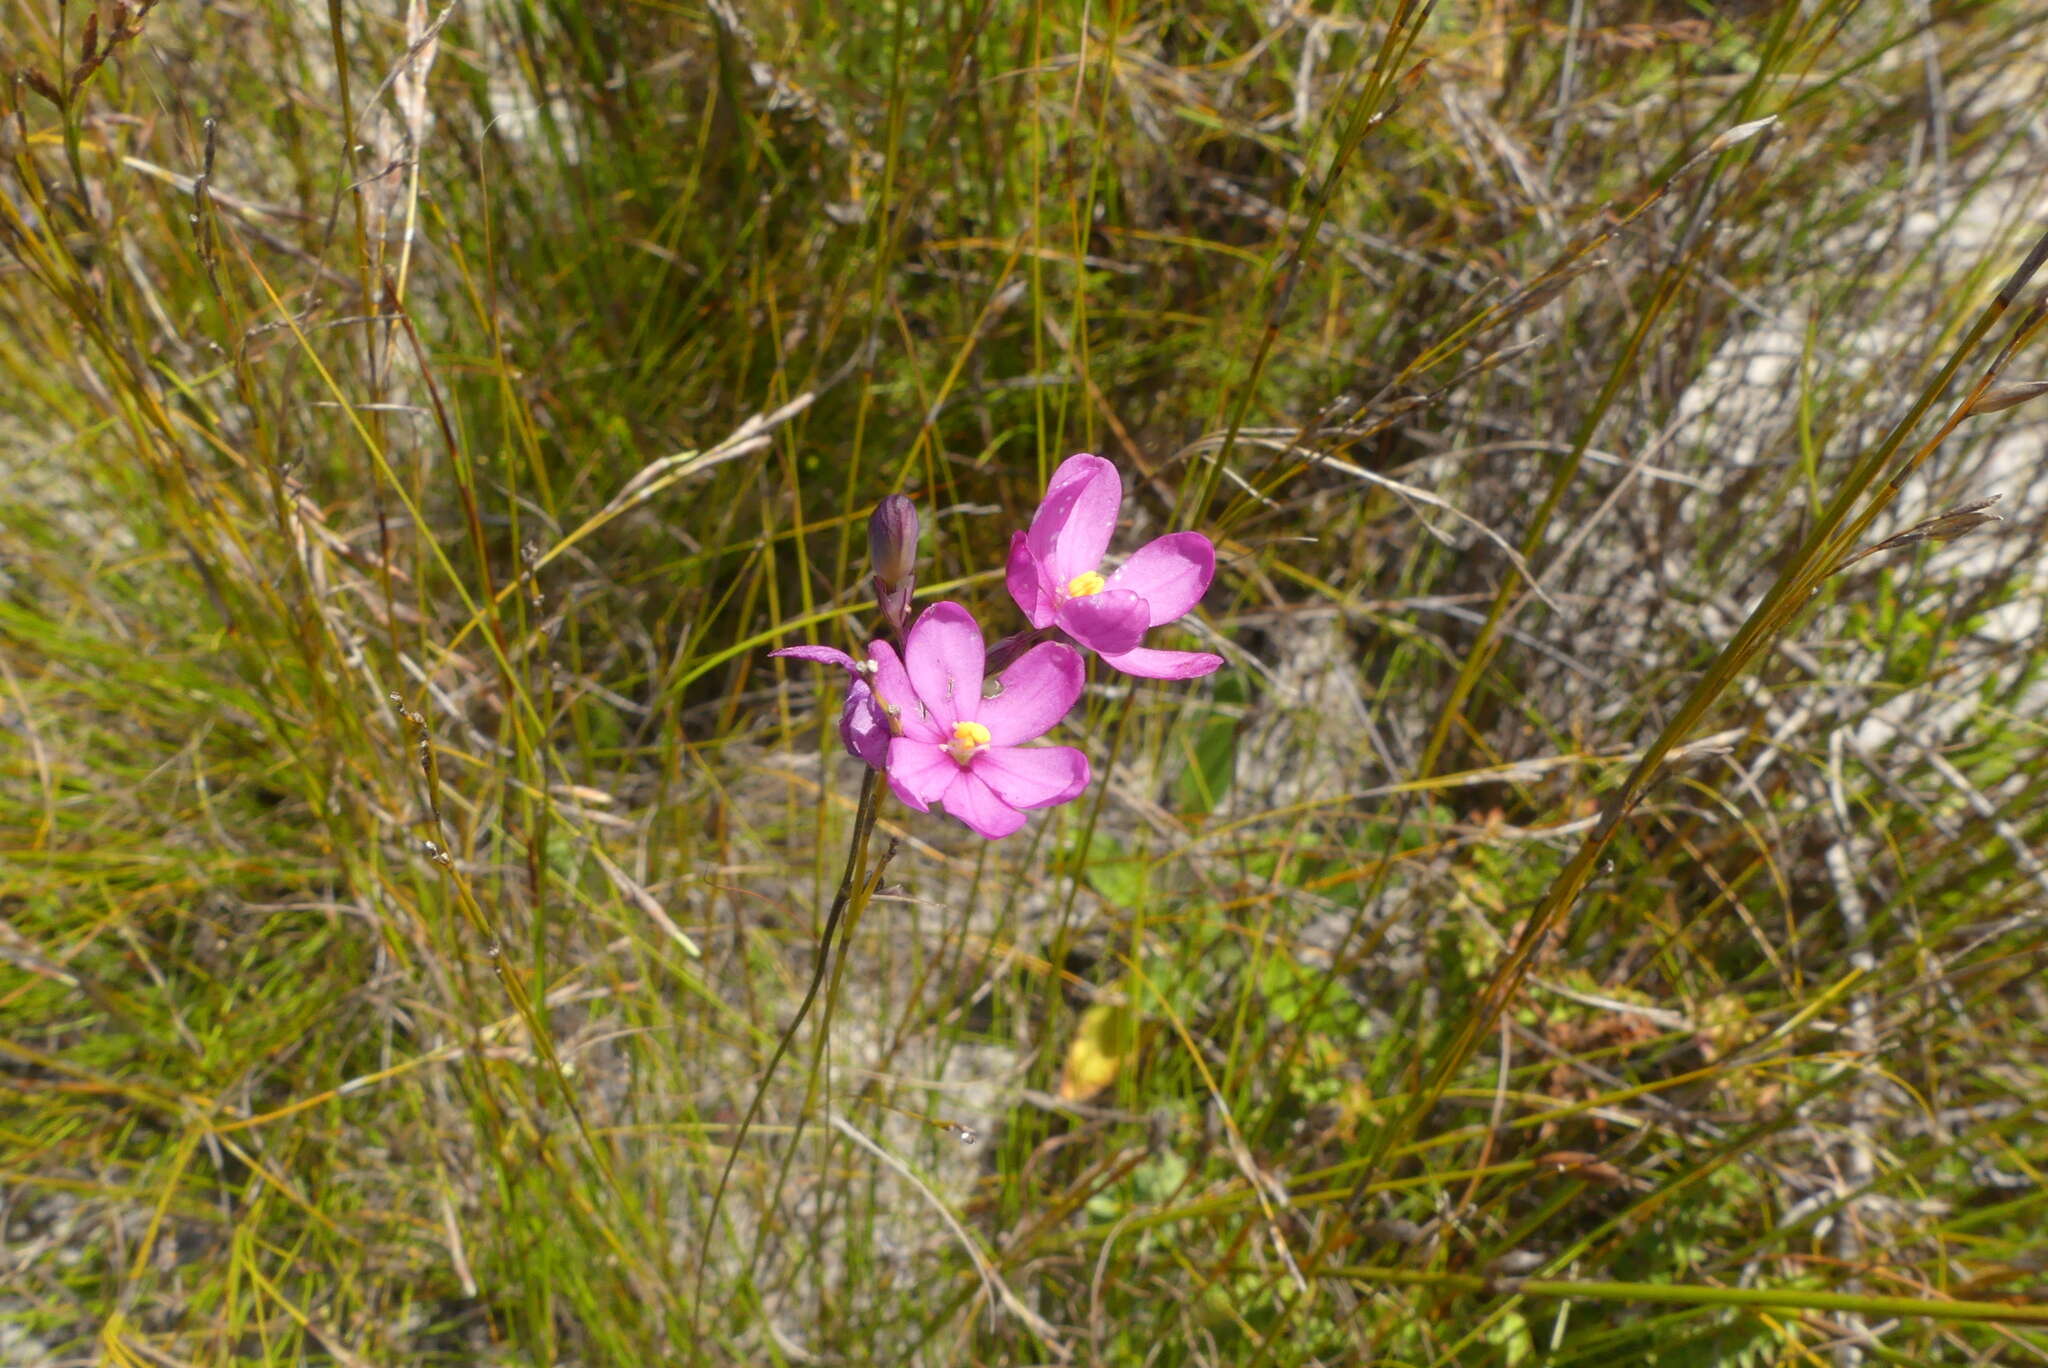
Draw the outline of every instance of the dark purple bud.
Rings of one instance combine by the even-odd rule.
[[[903,640],[915,581],[915,570],[919,525],[914,504],[904,495],[888,495],[878,504],[868,523],[873,584],[877,605],[899,641]]]
[[[1032,647],[1049,638],[1051,634],[1049,630],[1027,629],[1000,640],[989,652],[984,667],[986,677],[993,680]]]
[[[839,731],[847,752],[877,770],[885,769],[892,732],[888,719],[865,679],[856,679],[849,688],[839,725]]]
[[[895,589],[911,580],[914,575],[919,535],[919,522],[915,506],[908,497],[893,493],[880,501],[870,518],[869,539],[872,570],[879,586],[886,591]]]

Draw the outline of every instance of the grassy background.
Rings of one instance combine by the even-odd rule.
[[[1295,6],[951,3],[179,5],[0,0],[0,313],[0,1360],[12,1363],[1972,1363],[2040,1360],[2048,999],[2043,987],[2040,424],[2026,406],[1951,421],[1990,382],[2032,379],[2043,10],[2008,4]],[[803,990],[852,824],[858,772],[832,739],[837,685],[765,659],[772,644],[865,637],[861,521],[882,492],[910,491],[924,514],[922,585],[1008,630],[1000,553],[1058,459],[1083,449],[1117,460],[1130,490],[1122,546],[1180,526],[1214,535],[1223,567],[1182,641],[1228,654],[1221,675],[1171,688],[1099,673],[1067,731],[1104,778],[1000,845],[892,805],[875,844],[895,851],[743,1143],[737,1128]],[[1915,525],[1997,492],[2004,523]]]

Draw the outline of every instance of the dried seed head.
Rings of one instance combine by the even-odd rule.
[[[1547,1256],[1532,1250],[1518,1248],[1507,1251],[1490,1262],[1487,1266],[1488,1273],[1510,1276],[1522,1276],[1543,1266],[1549,1260]]]
[[[1414,1221],[1403,1218],[1384,1218],[1368,1223],[1363,1229],[1363,1234],[1373,1240],[1406,1246],[1411,1246],[1420,1243],[1427,1233],[1423,1227]]]
[[[1555,1151],[1538,1157],[1534,1163],[1541,1170],[1566,1174],[1600,1186],[1629,1186],[1631,1180],[1622,1170],[1594,1154],[1580,1151]]]
[[[1945,541],[1955,540],[1991,522],[2002,521],[2001,515],[1987,511],[2002,498],[2002,494],[1995,494],[1989,497],[1957,508],[1925,522],[1918,529],[1926,539]]]
[[[1709,151],[1719,152],[1747,141],[1775,125],[1779,121],[1776,115],[1743,123],[1726,130],[1717,136],[1710,145]]]
[[[1996,412],[2011,408],[2048,393],[2048,381],[2036,380],[1993,386],[1971,403],[1966,411],[1966,416],[1974,416]]]
[[[43,72],[29,66],[18,73],[20,79],[32,89],[60,107],[66,102],[53,82]]]
[[[1867,546],[1845,557],[1829,571],[1830,575],[1836,574],[1878,553],[1902,548],[1930,540],[1948,542],[1970,534],[1991,523],[2002,521],[2002,516],[1987,511],[2002,499],[2002,494],[1994,494],[1921,521],[1899,533]]]

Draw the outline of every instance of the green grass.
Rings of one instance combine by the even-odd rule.
[[[2043,15],[2022,4],[1257,7],[1039,4],[604,6],[529,0],[434,6],[105,9],[0,0],[0,414],[0,1363],[1930,1364],[2033,1361],[2048,1350],[2040,1236],[2048,1090],[2039,506],[2033,406],[1961,416],[1983,388],[2039,374],[2033,113]],[[920,598],[956,597],[1008,632],[1001,555],[1059,459],[1081,449],[1116,460],[1130,490],[1120,547],[1184,526],[1217,539],[1219,578],[1176,642],[1229,656],[1208,681],[1137,685],[1101,671],[1065,731],[1100,776],[1088,794],[997,845],[885,799],[818,1007],[788,1036],[857,825],[859,770],[833,736],[838,688],[765,652],[871,635],[863,521],[882,493],[911,492],[924,518]],[[2003,523],[1921,525],[1996,492]]]

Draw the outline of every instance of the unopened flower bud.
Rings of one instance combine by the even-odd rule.
[[[848,753],[879,770],[886,766],[892,732],[887,716],[869,684],[864,679],[856,679],[849,687],[839,724],[839,734]]]
[[[869,526],[870,552],[877,606],[902,640],[914,585],[919,525],[914,503],[902,494],[885,496],[871,515]]]
[[[886,497],[876,506],[869,523],[869,545],[873,573],[884,587],[893,588],[913,576],[920,528],[915,506],[905,495],[893,494]]]
[[[990,651],[984,667],[987,679],[993,680],[1025,653],[1029,649],[1047,638],[1048,633],[1035,630],[1027,629],[1000,640]]]

